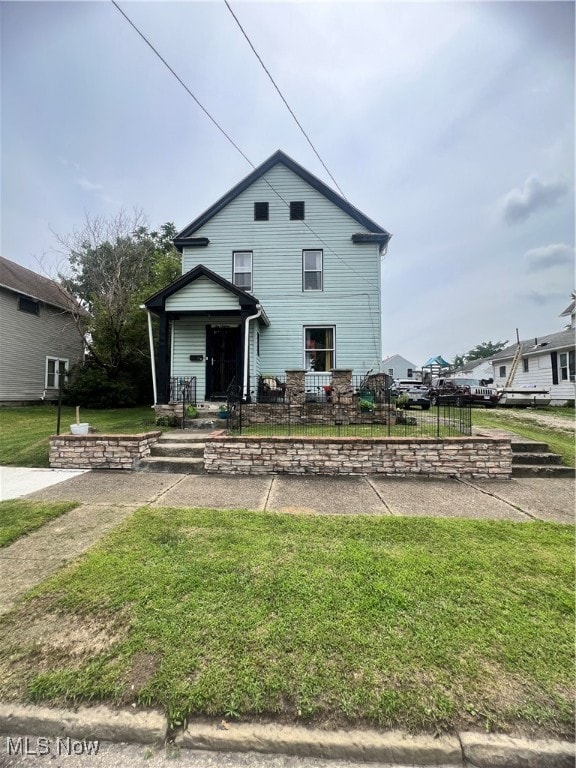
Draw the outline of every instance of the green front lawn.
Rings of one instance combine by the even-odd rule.
[[[573,528],[544,522],[522,523],[415,518],[319,517],[264,513],[142,508],[79,561],[33,591],[27,601],[0,624],[0,695],[4,701],[21,700],[69,706],[98,700],[128,706],[162,708],[174,725],[191,716],[280,718],[285,721],[311,721],[332,726],[365,724],[433,731],[461,727],[570,736],[573,729],[574,583]]]
[[[472,422],[474,426],[483,426],[509,430],[525,438],[547,443],[551,451],[561,456],[564,465],[573,467],[576,465],[575,456],[574,411],[568,412],[572,417],[572,421],[567,419],[567,430],[561,430],[538,424],[528,418],[522,419],[521,415],[511,416],[503,408],[496,411],[488,411],[474,410],[472,414]],[[559,412],[569,409],[541,409],[542,413],[553,415],[564,415]]]
[[[27,500],[12,499],[10,500],[0,501],[0,547],[5,547],[23,535],[34,531],[45,523],[78,506],[75,502],[50,503],[46,502],[34,502]]]
[[[0,464],[13,466],[48,467],[48,437],[56,434],[57,418],[57,408],[53,405],[41,405],[21,408],[9,407],[0,408]],[[124,409],[100,410],[81,409],[81,420],[89,423],[102,433],[106,432],[134,434],[153,428],[154,414],[150,406]],[[63,407],[61,419],[61,433],[69,433],[70,425],[76,421],[76,413],[74,407]]]

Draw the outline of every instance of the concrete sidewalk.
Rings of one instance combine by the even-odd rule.
[[[218,509],[247,509],[276,512],[343,515],[352,514],[428,516],[525,521],[537,519],[565,523],[574,523],[575,499],[575,486],[573,478],[517,478],[506,481],[474,481],[382,478],[377,476],[346,478],[319,476],[221,476],[154,473],[138,473],[119,471],[91,471],[30,494],[28,498],[51,500],[74,500],[91,505],[137,506],[144,505],[183,507],[208,507]]]

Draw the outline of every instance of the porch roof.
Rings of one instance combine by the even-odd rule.
[[[172,283],[147,299],[143,306],[156,314],[163,314],[166,310],[166,301],[180,291],[200,278],[206,278],[225,290],[237,299],[240,311],[244,313],[254,313],[259,309],[263,310],[259,319],[262,324],[268,326],[270,322],[264,310],[255,296],[235,286],[229,281],[203,265],[198,265]],[[194,307],[190,306],[190,311],[194,311]]]

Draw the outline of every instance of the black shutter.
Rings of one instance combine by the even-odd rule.
[[[559,382],[558,367],[558,353],[554,351],[555,352],[551,352],[552,377],[552,383],[556,386]]]

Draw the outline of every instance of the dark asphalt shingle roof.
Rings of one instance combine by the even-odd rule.
[[[568,329],[562,331],[521,341],[522,349],[522,355],[567,348],[575,345],[575,334],[573,329]],[[493,361],[508,359],[513,357],[517,349],[517,343],[513,343],[492,357]]]
[[[0,256],[0,286],[44,303],[88,316],[88,314],[68,292],[58,283],[5,258]]]

